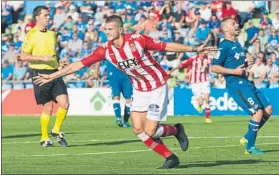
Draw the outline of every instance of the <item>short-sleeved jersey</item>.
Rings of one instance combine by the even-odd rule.
[[[219,65],[226,68],[234,69],[243,64],[244,64],[246,59],[244,51],[239,42],[235,42],[227,40],[223,40],[219,45],[218,50],[213,60],[212,66],[213,65]],[[230,88],[230,86],[228,86],[232,83],[238,83],[241,81],[248,81],[245,71],[241,76],[226,74],[224,74],[228,88]]]
[[[126,34],[123,36],[124,40],[123,45],[119,48],[115,47],[110,41],[103,46],[98,47],[94,52],[82,60],[82,62],[86,67],[101,60],[106,59],[119,69],[129,75],[129,76],[132,81],[134,88],[140,91],[150,91],[162,86],[167,82],[168,76],[161,66],[151,55],[150,51],[154,50],[161,51],[165,51],[166,43],[160,41],[152,38],[145,35],[135,34]]]
[[[197,54],[194,58],[190,58],[181,63],[180,66],[181,68],[188,67],[190,68],[190,82],[192,83],[209,82],[209,70],[211,62],[210,58],[205,58],[203,59],[198,55]]]
[[[51,60],[46,62],[44,61],[32,61],[30,65],[30,68],[35,69],[44,69],[51,70],[56,69],[58,68],[58,64],[56,54],[56,36],[55,32],[48,30],[45,32],[40,31],[37,27],[34,27],[27,33],[24,39],[22,47],[22,52],[30,54],[33,56],[38,56],[55,55]]]

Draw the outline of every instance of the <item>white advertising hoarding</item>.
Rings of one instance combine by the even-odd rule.
[[[68,115],[76,115],[95,116],[99,116],[114,115],[113,107],[113,103],[111,95],[111,89],[109,88],[76,88],[78,89],[73,88],[69,88],[68,90],[70,102],[70,107],[68,113]],[[171,98],[168,108],[168,115],[173,115],[173,98]],[[124,109],[125,101],[123,97],[121,97],[122,116],[123,114],[124,116]]]

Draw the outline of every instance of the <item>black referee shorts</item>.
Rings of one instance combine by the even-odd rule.
[[[50,74],[55,72],[58,70],[44,70],[32,69],[32,71],[31,76],[34,88],[35,97],[37,104],[41,104],[43,105],[48,102],[53,101],[57,102],[56,99],[56,97],[63,94],[68,95],[67,88],[62,78],[61,77],[50,82],[41,86],[38,85],[33,82],[33,77],[38,75],[39,73],[42,74]]]

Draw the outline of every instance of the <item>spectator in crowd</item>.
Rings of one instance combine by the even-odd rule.
[[[232,18],[236,20],[237,22],[237,19],[238,15],[236,10],[232,7],[231,1],[225,1],[225,7],[222,11],[221,19],[230,18]]]
[[[279,72],[279,68],[274,64],[273,63],[272,59],[270,58],[268,59],[267,59],[266,63],[267,63],[265,72],[266,74],[266,83],[269,84],[269,88],[271,86],[272,88],[278,84]]]
[[[2,84],[2,88],[3,90],[8,89],[12,89],[12,84],[6,81],[11,81],[13,78],[13,67],[9,65],[9,63],[6,59],[2,64],[2,71],[1,76]]]
[[[217,79],[216,77],[213,81],[213,87],[219,89],[226,89],[226,81],[223,75],[224,74],[217,74]]]
[[[212,38],[211,33],[211,31],[209,27],[208,28],[205,20],[201,20],[201,23],[199,28],[197,29],[196,34],[197,40],[199,43],[208,44],[210,45],[211,44],[210,42]]]
[[[155,13],[151,12],[148,14],[148,16],[145,24],[145,28],[144,31],[145,29],[145,34],[150,34],[152,32],[156,32],[157,28],[158,23],[159,25],[159,20],[156,16]]]
[[[272,25],[272,22],[270,18],[268,18],[268,12],[264,12],[261,19],[260,20],[260,24],[261,26],[265,25],[270,26]]]
[[[165,18],[166,18],[168,22],[172,23],[174,16],[173,12],[172,11],[172,7],[170,3],[168,2],[169,3],[165,3],[165,4],[161,9],[159,13],[161,15],[162,19]]]
[[[13,72],[13,88],[16,89],[24,89],[24,85],[22,81],[22,79],[23,81],[27,72],[27,67],[23,66],[23,61],[17,60]]]
[[[249,26],[246,30],[247,38],[247,43],[246,41],[247,48],[251,45],[252,45],[254,41],[255,41],[258,36],[259,30],[258,28],[254,26],[254,22],[251,20],[248,22]]]
[[[185,23],[184,20],[185,22],[186,11],[182,9],[182,3],[181,1],[177,1],[176,8],[177,8],[176,13],[175,11],[173,15],[174,19],[174,25],[176,29],[181,29],[179,28],[184,27]]]
[[[270,43],[270,45],[272,48],[277,49],[279,46],[279,36],[274,28],[271,29],[271,34],[269,38],[268,39],[268,43]]]
[[[260,58],[257,58],[255,63],[252,67],[250,71],[249,78],[250,80],[254,81],[255,86],[258,88],[266,87],[265,86],[264,81],[266,74],[266,70],[265,66],[261,60]]]
[[[76,7],[72,4],[71,6],[70,4],[69,10],[66,15],[68,16],[66,17],[72,17],[73,21],[76,22],[78,20],[79,14],[76,10]]]
[[[58,6],[56,9],[56,10],[53,21],[54,27],[55,28],[61,28],[59,27],[63,24],[67,17],[63,8],[63,6]]]
[[[144,33],[144,31],[146,23],[146,17],[143,15],[141,15],[140,20],[136,23],[137,24],[133,26],[133,28],[135,32],[135,33],[142,34]]]
[[[17,53],[18,52],[19,52],[21,48],[22,44],[22,41],[19,40],[19,36],[18,35],[14,35],[14,37],[13,41],[14,47]]]
[[[219,29],[221,24],[220,20],[219,20],[215,14],[214,13],[211,17],[210,22],[209,20],[208,26],[211,30],[213,38],[214,38],[214,45],[217,45],[218,41],[218,35],[220,31]]]
[[[83,41],[78,38],[78,34],[76,33],[73,34],[73,39],[69,41],[68,47],[76,54],[81,51],[82,45],[83,43],[81,42]]]
[[[279,67],[279,57],[276,57],[276,55],[273,51],[270,55],[270,57],[274,65],[277,65],[275,66]]]
[[[272,23],[273,27],[277,30],[279,30],[279,11],[278,13],[277,11],[276,16],[277,17],[273,18]]]
[[[15,57],[18,52],[15,50],[15,48],[14,44],[11,44],[9,47],[9,49],[5,54],[3,58],[3,59],[8,61],[9,63],[10,64],[14,64]]]
[[[211,12],[211,10],[206,1],[204,1],[204,3],[203,1],[199,7],[199,10],[201,18],[202,19],[206,21],[206,22],[209,21],[212,15]]]
[[[72,30],[75,23],[73,20],[72,16],[68,16],[64,24],[63,23],[63,27],[68,29],[71,30]]]
[[[262,50],[261,48],[261,44],[259,39],[257,38],[258,39],[254,40],[253,44],[248,48],[248,52],[250,52],[251,53],[253,57],[257,57]]]
[[[258,38],[260,42],[261,51],[264,52],[265,52],[265,46],[268,42],[268,38],[266,34],[265,34],[263,29],[261,29],[259,30],[259,34]]]

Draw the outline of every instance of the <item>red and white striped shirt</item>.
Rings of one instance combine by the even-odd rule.
[[[211,62],[211,60],[207,57],[203,59],[201,59],[200,55],[199,57],[199,53],[195,58],[190,58],[186,60],[180,64],[180,68],[188,67],[188,65],[191,69],[190,76],[190,82],[193,83],[205,82],[209,82],[209,70]]]
[[[168,79],[168,75],[161,66],[151,55],[149,51],[153,50],[164,51],[166,46],[166,43],[160,41],[152,38],[145,35],[135,34],[126,34],[123,36],[124,40],[123,45],[119,48],[115,47],[110,41],[103,46],[99,46],[95,51],[83,59],[82,62],[85,66],[89,66],[93,64],[102,60],[106,59],[119,69],[129,75],[130,78],[135,89],[142,91],[150,91],[162,86],[166,83]]]

